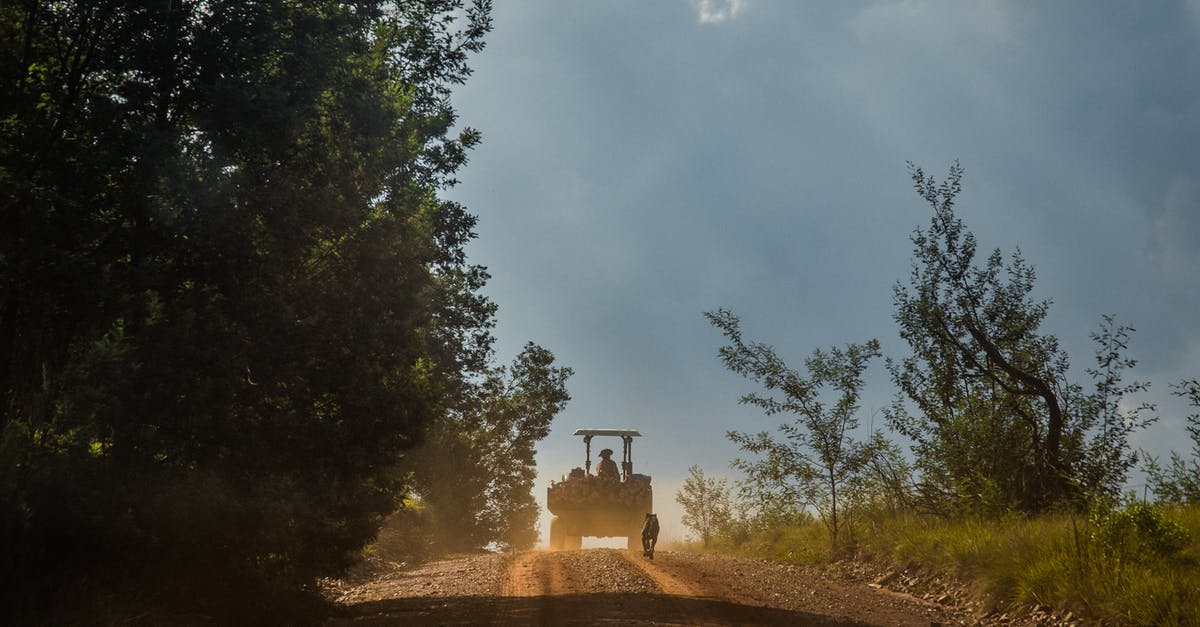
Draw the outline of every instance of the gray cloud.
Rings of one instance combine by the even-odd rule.
[[[723,438],[725,429],[770,429],[775,422],[735,403],[750,385],[721,369],[715,355],[721,339],[699,314],[723,305],[743,314],[747,335],[772,343],[796,363],[815,347],[877,337],[891,355],[904,352],[891,319],[891,285],[908,277],[911,230],[929,219],[904,170],[909,159],[938,174],[956,157],[968,168],[960,211],[984,247],[1020,248],[1039,271],[1038,293],[1055,301],[1047,325],[1072,353],[1081,374],[1091,356],[1088,333],[1106,312],[1138,328],[1132,348],[1158,399],[1166,399],[1166,382],[1200,374],[1200,337],[1193,312],[1200,310],[1200,204],[1200,21],[1197,3],[1064,2],[1030,5],[995,2],[946,4],[910,0],[864,3],[756,2],[716,28],[697,28],[700,4],[519,2],[497,5],[496,28],[471,80],[455,96],[462,120],[485,134],[453,195],[481,217],[472,257],[494,271],[489,292],[501,306],[499,332],[501,356],[517,351],[526,339],[538,340],[577,370],[571,405],[539,452],[545,478],[558,475],[577,455],[569,433],[578,426],[640,426],[654,455],[643,465],[655,476],[680,478],[692,462],[718,473],[736,453]],[[1182,415],[1164,401],[1164,421],[1142,437],[1143,446],[1162,452],[1178,439]],[[893,390],[876,370],[864,400],[867,411],[886,402]]]
[[[693,0],[696,9],[699,22],[703,24],[719,24],[736,17],[745,9],[750,0]]]

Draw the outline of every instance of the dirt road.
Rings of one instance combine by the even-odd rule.
[[[586,625],[598,624],[647,625],[799,625],[852,626],[871,625],[908,626],[953,625],[973,622],[953,608],[854,582],[837,580],[812,569],[764,561],[662,551],[652,562],[635,553],[610,548],[559,552],[533,551],[512,555],[484,555],[432,563],[416,570],[389,572],[370,582],[342,589],[337,598],[344,609],[329,625],[494,624]]]

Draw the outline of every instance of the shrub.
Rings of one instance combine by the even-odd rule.
[[[1120,561],[1144,561],[1155,558],[1167,558],[1179,553],[1188,545],[1190,538],[1183,526],[1168,517],[1163,509],[1155,505],[1141,502],[1132,502],[1121,511],[1099,514],[1093,522],[1097,526],[1093,536],[1107,557]]]

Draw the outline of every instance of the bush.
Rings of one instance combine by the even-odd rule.
[[[1158,506],[1136,501],[1126,506],[1123,510],[1098,514],[1093,516],[1096,529],[1092,536],[1107,558],[1120,562],[1131,561],[1144,562],[1159,558],[1168,558],[1177,554],[1187,546],[1190,540],[1188,532],[1177,522],[1169,518],[1164,510]]]

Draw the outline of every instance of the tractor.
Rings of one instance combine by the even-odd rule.
[[[628,550],[641,550],[641,529],[647,513],[653,512],[651,476],[634,473],[631,452],[633,438],[641,435],[638,431],[625,429],[578,429],[573,435],[582,436],[585,446],[585,466],[573,469],[559,481],[552,481],[547,493],[547,508],[554,515],[550,523],[550,546],[552,550],[577,549],[581,547],[583,537],[626,537]],[[593,473],[591,455],[592,439],[597,436],[618,437],[623,442],[622,459],[619,469],[612,466],[611,449],[602,449],[601,454],[602,459]]]

